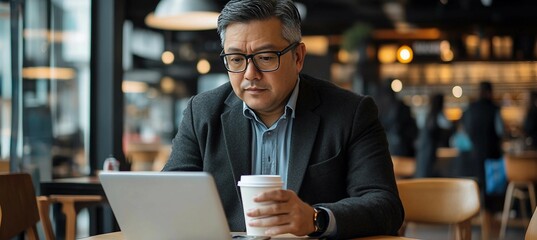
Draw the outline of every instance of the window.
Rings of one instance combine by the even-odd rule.
[[[17,119],[20,130],[16,136],[20,153],[16,163],[10,163],[21,171],[29,172],[42,181],[58,178],[89,175],[89,164],[87,159],[89,123],[90,48],[91,12],[91,0],[53,0],[49,1],[33,0],[24,1],[20,25],[22,30],[18,36],[11,36],[22,43],[16,51],[21,52],[22,61],[20,80],[7,73],[1,73],[8,79],[12,79],[11,84],[20,86],[19,106],[11,106],[21,110]],[[2,69],[11,69],[11,64],[17,64],[15,52],[9,53],[2,51],[2,56],[11,55],[11,61],[2,64]],[[10,96],[11,88],[9,81],[2,81],[2,96]],[[0,20],[1,42],[5,39],[3,20]],[[4,137],[2,137],[2,159],[4,155]],[[9,124],[2,120],[2,130]],[[5,115],[2,111],[3,120]]]

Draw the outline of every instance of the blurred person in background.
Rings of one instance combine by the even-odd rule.
[[[471,155],[467,162],[468,168],[477,170],[473,173],[473,177],[476,177],[482,193],[482,198],[484,202],[485,209],[495,211],[502,208],[501,203],[494,200],[494,197],[485,194],[486,185],[485,176],[485,168],[484,164],[486,159],[498,159],[503,155],[502,151],[501,142],[504,130],[503,121],[501,117],[500,107],[493,102],[493,87],[490,82],[484,81],[479,84],[479,95],[478,99],[470,104],[463,114],[462,121],[464,128],[468,134],[472,143]]]
[[[451,136],[450,141],[450,146],[454,147],[457,151],[457,157],[454,158],[451,163],[452,168],[451,177],[472,177],[477,170],[475,165],[469,164],[468,165],[468,161],[471,161],[471,151],[473,147],[470,138],[463,125],[461,121],[457,121],[455,125],[456,125],[456,132]]]
[[[530,94],[528,107],[524,121],[523,125],[523,129],[526,136],[526,145],[532,150],[537,150],[537,91],[531,91]]]
[[[389,145],[390,154],[394,156],[415,157],[415,143],[418,133],[418,129],[410,108],[402,100],[398,99],[391,87],[391,80],[387,80],[380,88],[379,93],[376,99],[379,109],[379,118],[385,130]]]
[[[434,94],[430,99],[430,108],[425,120],[424,126],[420,129],[418,139],[416,159],[417,163],[415,177],[419,178],[432,177],[437,177],[438,175],[435,169],[435,166],[437,158],[437,149],[444,141],[445,132],[451,129],[452,123],[448,120],[444,114],[444,96],[441,94]]]

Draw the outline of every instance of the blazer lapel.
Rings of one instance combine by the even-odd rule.
[[[230,108],[221,115],[222,128],[224,135],[225,145],[227,149],[228,158],[230,162],[232,172],[235,184],[239,181],[241,175],[247,175],[251,174],[251,152],[252,144],[251,146],[252,130],[249,121],[243,116],[242,109],[242,101],[231,92],[225,102]]]
[[[311,111],[321,103],[316,92],[308,84],[306,76],[301,75],[300,89],[296,107],[296,112],[292,130],[291,151],[288,170],[288,179],[287,188],[298,193],[305,173],[308,166],[309,161],[318,130],[320,118],[317,114]]]

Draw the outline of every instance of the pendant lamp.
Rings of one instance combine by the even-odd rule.
[[[219,10],[215,1],[216,0],[161,0],[158,4],[154,12],[152,12],[146,16],[145,21],[146,25],[153,28],[165,30],[190,31],[215,29],[217,26],[217,19],[219,15]]]

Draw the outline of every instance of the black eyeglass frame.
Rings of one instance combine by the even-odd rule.
[[[236,73],[240,73],[245,72],[248,67],[249,63],[248,59],[252,59],[252,61],[257,70],[261,72],[271,72],[276,71],[279,69],[281,62],[281,56],[292,50],[297,47],[300,43],[301,42],[294,42],[282,50],[280,51],[264,51],[251,54],[235,53],[233,53],[225,54],[223,49],[220,55],[225,67],[228,72]],[[253,56],[254,57],[259,54],[265,54],[268,53],[273,53],[277,55],[278,57],[278,64],[276,68],[272,70],[262,70],[257,66],[256,61],[253,60]],[[227,64],[226,63],[226,56],[230,56],[228,55],[239,55],[243,56],[246,60],[246,63],[244,69],[240,71],[233,71],[229,69]]]

